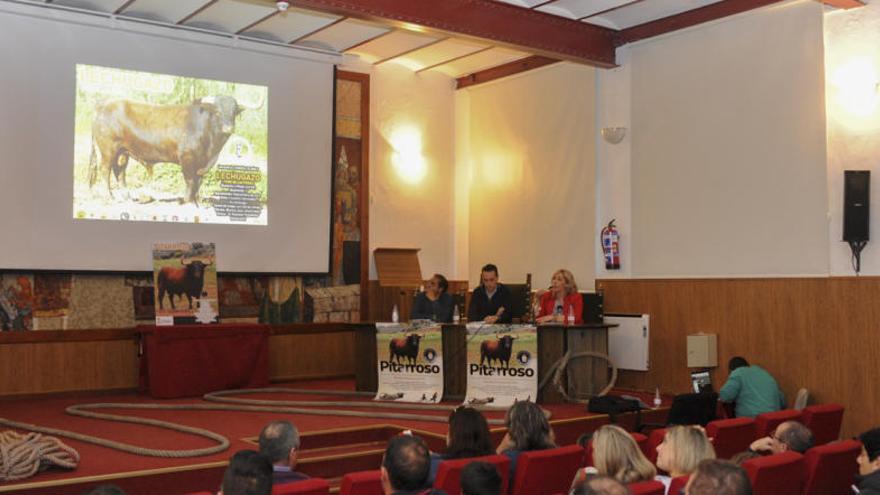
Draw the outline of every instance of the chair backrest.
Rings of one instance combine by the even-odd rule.
[[[666,425],[687,425],[696,424],[704,426],[709,422],[716,419],[716,414],[718,394],[713,392],[704,392],[675,395],[667,417]]]
[[[584,451],[579,445],[573,445],[560,448],[523,452],[518,457],[515,475],[510,495],[549,495],[560,492],[567,492],[578,469],[582,463]]]
[[[507,494],[509,489],[510,459],[502,454],[482,457],[448,460],[442,462],[439,466],[434,485],[434,489],[439,489],[445,491],[447,495],[460,495],[461,491],[461,473],[465,466],[473,462],[487,462],[494,465],[500,476],[502,481],[501,494]]]
[[[709,423],[706,427],[707,436],[712,440],[717,457],[723,459],[729,459],[738,453],[747,450],[751,443],[757,438],[756,431],[756,424],[754,420],[750,418],[734,418],[732,419],[717,420]]]
[[[329,481],[319,478],[310,478],[310,479],[287,483],[277,484],[273,485],[272,491],[272,495],[329,495]]]
[[[790,409],[780,411],[765,413],[759,415],[755,417],[757,438],[768,436],[775,431],[776,427],[780,424],[787,421],[802,421],[802,411]]]
[[[844,406],[837,404],[822,404],[806,407],[803,411],[803,423],[812,431],[815,441],[815,445],[821,445],[838,439],[844,411]]]
[[[672,479],[670,483],[669,490],[666,492],[670,495],[679,495],[685,487],[690,479],[689,474],[684,476],[680,476]]]
[[[527,314],[530,302],[531,295],[527,284],[504,284],[511,294],[511,308],[508,308],[511,313],[512,318],[523,318],[523,316]]]
[[[345,474],[342,479],[340,489],[340,495],[385,495],[381,483],[381,470],[371,470],[369,471],[362,471]]]
[[[657,457],[657,448],[664,440],[667,430],[666,428],[661,428],[650,431],[645,446],[642,450],[645,455],[651,463],[656,465]]]
[[[600,292],[598,293],[582,293],[583,305],[583,313],[582,318],[585,323],[602,323],[604,318],[604,294]]]
[[[665,495],[665,488],[662,482],[658,481],[645,481],[643,482],[631,483],[627,485],[631,495]]]
[[[805,453],[806,475],[806,482],[804,495],[837,495],[851,492],[850,487],[853,483],[858,470],[856,460],[861,450],[861,443],[854,440],[839,441],[812,448]]]
[[[804,456],[795,452],[788,451],[778,454],[755,458],[743,462],[742,466],[752,483],[752,494],[757,495],[798,494],[802,493],[806,477]]]

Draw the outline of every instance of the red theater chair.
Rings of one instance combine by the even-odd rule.
[[[670,487],[667,493],[671,495],[679,495],[685,487],[690,479],[689,475],[675,477],[671,480]]]
[[[838,404],[822,404],[807,407],[802,411],[803,415],[803,423],[812,431],[815,441],[815,445],[822,445],[833,441],[838,440],[844,411],[844,407]]]
[[[664,495],[665,489],[663,483],[656,481],[645,481],[643,482],[631,483],[627,485],[631,495]]]
[[[572,445],[561,448],[523,452],[518,457],[515,476],[512,487],[511,495],[549,495],[561,492],[567,492],[576,473],[582,463],[584,451],[579,445]]]
[[[450,460],[443,461],[440,465],[435,479],[434,488],[443,490],[449,495],[459,495],[461,491],[460,482],[461,473],[465,466],[473,462],[481,461],[493,464],[501,477],[502,481],[501,493],[508,494],[510,466],[510,459],[502,454],[482,457]]]
[[[762,438],[768,436],[773,433],[778,425],[786,421],[798,421],[802,422],[802,412],[797,410],[789,409],[785,410],[760,414],[755,418],[756,426],[756,438]]]
[[[843,441],[830,443],[810,449],[805,453],[806,473],[806,482],[804,495],[839,495],[852,493],[851,488],[858,470],[856,460],[861,450],[861,443],[852,439]]]
[[[642,451],[651,463],[656,465],[657,457],[657,452],[656,448],[662,443],[665,437],[667,430],[666,428],[661,428],[659,429],[651,430]]]
[[[312,478],[305,480],[289,483],[279,484],[273,485],[272,491],[272,495],[329,495],[329,481],[319,478]]]
[[[754,420],[750,418],[735,418],[731,419],[718,420],[708,423],[706,427],[706,434],[712,441],[717,457],[723,459],[729,459],[738,453],[747,450],[751,443],[757,438],[756,431],[756,424]]]
[[[384,495],[381,483],[381,470],[371,470],[349,473],[344,475],[341,482],[340,495]]]
[[[798,494],[802,493],[806,478],[804,455],[789,451],[778,454],[756,458],[743,462],[742,466],[751,481],[753,495],[765,495]]]

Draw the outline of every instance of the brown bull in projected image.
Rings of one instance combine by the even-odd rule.
[[[153,167],[156,163],[174,163],[180,165],[186,185],[186,195],[182,202],[190,202],[198,205],[198,194],[203,177],[215,164],[223,147],[233,132],[236,118],[246,107],[239,105],[233,96],[206,97],[186,105],[162,105],[123,100],[113,100],[97,104],[92,129],[92,142],[89,171],[89,187],[93,187],[98,178],[98,172],[106,181],[108,194],[112,200],[114,196],[111,187],[111,170],[127,195],[126,168],[130,157],[144,164],[152,181]],[[96,156],[96,151],[100,153],[100,164]]]

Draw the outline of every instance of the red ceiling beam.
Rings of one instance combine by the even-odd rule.
[[[618,46],[693,26],[779,2],[781,0],[723,0],[721,1],[675,15],[659,19],[619,31],[618,38]]]
[[[376,20],[404,27],[421,26],[428,29],[473,38],[491,40],[496,43],[543,55],[551,58],[568,60],[600,67],[615,67],[615,31],[570,19],[491,0],[291,0],[294,6],[368,20]]]
[[[823,0],[823,3],[832,7],[842,9],[846,9],[862,7],[866,4],[859,0]]]
[[[538,68],[558,62],[559,60],[541,56],[531,56],[488,69],[458,78],[456,88],[460,89],[480,84]]]

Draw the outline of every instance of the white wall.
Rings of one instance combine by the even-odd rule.
[[[631,49],[632,74],[631,113],[632,277],[700,276],[795,275],[827,274],[829,261],[825,151],[824,78],[822,60],[822,5],[806,0],[767,8],[634,45]]]
[[[535,287],[543,286],[557,268],[570,268],[582,288],[593,288],[596,239],[594,235],[595,201],[595,68],[563,63],[457,92],[458,111],[465,112],[469,127],[467,136],[457,135],[457,143],[469,150],[462,167],[470,176],[468,250],[468,277],[472,287],[477,286],[480,267],[489,262],[499,265],[501,279],[510,283],[522,283],[527,273],[532,273]]]
[[[876,240],[880,234],[880,211],[877,198],[880,190],[880,89],[876,86],[880,78],[880,4],[874,2],[860,8],[830,13],[825,16],[825,46],[827,129],[828,178],[830,222],[829,237],[832,275],[853,275],[850,248],[842,240],[843,196],[843,170],[872,170],[872,200],[870,228],[873,239],[862,252],[862,274],[873,275],[880,273],[880,251]]]

